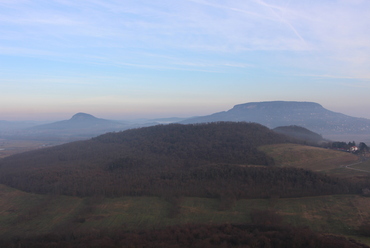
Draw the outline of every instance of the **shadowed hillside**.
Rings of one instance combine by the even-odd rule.
[[[274,128],[273,131],[277,132],[278,133],[283,134],[296,139],[301,140],[306,144],[313,145],[318,145],[324,142],[325,141],[322,136],[303,127],[293,125],[291,126],[283,126]]]
[[[153,177],[165,181],[163,173],[169,174],[173,171],[186,170],[202,165],[223,163],[236,164],[274,165],[274,160],[255,148],[260,145],[286,142],[287,138],[273,132],[267,128],[257,124],[237,123],[215,123],[204,125],[181,125],[177,124],[156,126],[145,128],[135,129],[117,133],[109,133],[92,139],[21,154],[3,159],[0,164],[1,182],[17,188],[40,193],[48,193],[52,192],[76,195],[83,195],[107,192],[107,194],[124,194],[136,194],[147,191],[141,182]]]

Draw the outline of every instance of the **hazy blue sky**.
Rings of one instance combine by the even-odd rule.
[[[67,119],[77,112],[86,112],[102,118],[121,119],[140,117],[160,117],[204,115],[230,109],[236,104],[256,101],[289,100],[318,102],[328,109],[354,116],[370,118],[370,1],[364,0],[158,0],[0,0],[0,120],[38,119],[45,120]]]

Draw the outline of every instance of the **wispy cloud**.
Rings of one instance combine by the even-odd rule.
[[[370,77],[359,77],[343,76],[339,75],[321,74],[297,74],[297,76],[304,77],[324,78],[339,79],[346,79],[353,80],[351,79],[360,80],[365,80],[370,81]]]
[[[213,81],[221,76],[232,78],[239,74],[241,82],[251,82],[258,79],[262,82],[273,80],[278,76],[284,77],[288,74],[300,81],[313,79],[346,80],[351,83],[365,87],[369,83],[370,53],[370,2],[357,0],[312,1],[308,0],[168,0],[157,1],[143,0],[134,1],[124,0],[0,0],[0,62],[4,63],[6,69],[2,68],[0,73],[20,75],[20,71],[26,74],[33,69],[41,75],[41,79],[61,71],[67,73],[65,80],[69,81],[68,75],[76,76],[69,70],[81,70],[83,75],[113,74],[114,80],[119,76],[128,74],[143,75],[149,83],[152,77],[167,74],[187,74],[196,79],[201,74],[214,74]],[[25,66],[18,66],[25,61],[33,61]],[[7,64],[10,57],[13,62],[13,66]],[[110,80],[101,80],[104,85]]]
[[[255,51],[316,51],[323,56],[345,59],[356,50],[369,50],[370,36],[366,31],[369,24],[367,3],[363,2],[358,6],[352,3],[338,4],[327,2],[314,3],[305,1],[294,2],[290,1],[268,1],[264,0],[236,1],[214,1],[200,0],[151,2],[147,1],[124,2],[120,1],[83,1],[57,0],[42,4],[38,1],[0,1],[4,8],[1,12],[0,21],[5,24],[0,29],[4,35],[0,40],[18,40],[20,48],[34,49],[41,48],[58,51],[62,46],[70,49],[79,48],[101,48],[110,47],[112,51],[124,49],[179,49],[192,52],[203,51],[229,53]],[[347,10],[351,8],[356,8],[355,13]]]
[[[284,17],[281,13],[280,16],[275,10],[276,8],[279,12],[284,13],[286,12],[286,8],[283,8],[279,6],[275,6],[268,4],[261,0],[256,0],[256,2],[270,9],[273,14],[280,20],[288,26],[296,35],[302,42],[306,42],[305,41],[301,35],[299,33],[295,27],[286,19]]]

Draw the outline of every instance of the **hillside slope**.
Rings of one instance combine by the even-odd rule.
[[[274,160],[258,149],[259,146],[289,142],[287,137],[276,133],[261,125],[248,123],[211,123],[209,124],[187,125],[174,124],[149,127],[102,135],[87,141],[82,141],[12,156],[0,160],[0,183],[30,192],[81,196],[98,195],[109,196],[138,195],[179,196],[253,198],[261,198],[275,196],[286,197],[315,195],[337,193],[360,193],[360,187],[322,175],[300,169],[272,167]]]
[[[273,131],[277,132],[278,133],[283,134],[296,139],[301,140],[307,144],[312,145],[319,145],[326,141],[322,138],[322,136],[303,127],[292,125],[290,126],[282,126],[274,128]]]
[[[0,181],[5,184],[25,190],[41,193],[53,192],[74,195],[94,194],[98,192],[107,191],[112,195],[116,189],[122,192],[116,194],[134,194],[147,191],[141,183],[149,178],[163,179],[169,174],[209,164],[236,164],[273,165],[273,159],[258,150],[256,146],[286,142],[286,137],[275,133],[267,128],[257,124],[237,123],[214,123],[199,125],[184,125],[176,124],[155,126],[102,135],[87,141],[81,141],[11,156],[0,160]]]

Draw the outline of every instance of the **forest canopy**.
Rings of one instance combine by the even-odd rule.
[[[228,197],[235,198],[293,197],[313,195],[351,193],[361,192],[360,186],[301,169],[274,167],[274,160],[258,149],[257,146],[289,142],[290,139],[261,125],[253,123],[243,123],[221,122],[217,123],[185,125],[176,124],[155,126],[102,135],[87,141],[81,141],[17,155],[5,158],[0,161],[0,183],[29,192],[49,194],[60,194],[78,196],[86,196],[99,195],[113,197],[126,195],[135,196],[147,195],[166,196]]]

